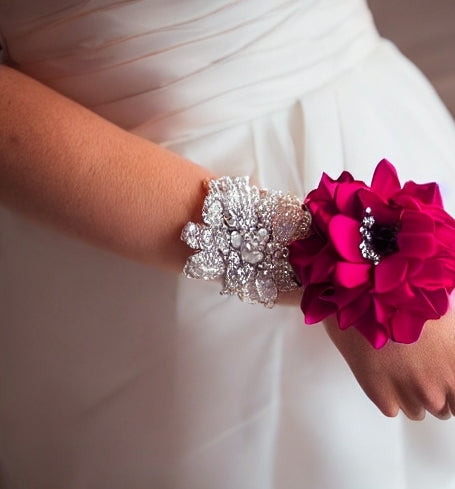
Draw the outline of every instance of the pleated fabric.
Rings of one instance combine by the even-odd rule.
[[[0,471],[4,489],[41,489],[55,487],[82,489],[164,488],[181,489],[402,489],[455,488],[455,422],[428,418],[419,424],[402,418],[388,419],[367,399],[320,325],[305,326],[297,304],[279,305],[270,310],[218,295],[218,284],[196,282],[131,262],[59,235],[1,208],[0,217]],[[439,181],[449,210],[455,212],[454,173],[455,134],[453,121],[422,74],[390,43],[379,37],[363,0],[171,0],[45,0],[0,0],[0,28],[8,62],[130,131],[164,145],[222,175],[249,175],[256,184],[304,195],[317,184],[323,170],[335,178],[344,169],[369,182],[375,164],[385,156],[396,165],[402,180]]]

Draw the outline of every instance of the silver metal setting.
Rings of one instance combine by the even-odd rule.
[[[205,200],[202,212],[203,224],[189,223],[183,228],[181,238],[186,244],[197,252],[188,258],[183,271],[186,277],[208,280],[222,278],[223,284],[221,294],[236,295],[244,302],[253,303],[261,303],[268,307],[272,307],[279,293],[292,290],[300,286],[288,260],[288,244],[295,240],[305,238],[310,233],[311,215],[302,205],[297,197],[277,191],[269,191],[250,186],[248,177],[223,177],[208,182],[208,194]]]

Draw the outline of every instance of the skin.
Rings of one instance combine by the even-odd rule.
[[[13,69],[0,65],[0,202],[61,231],[130,258],[180,271],[190,251],[179,238],[182,227],[190,220],[199,221],[204,195],[202,181],[213,176],[209,171],[159,146],[125,131],[43,85]]]
[[[420,338],[417,342],[410,345],[389,342],[381,350],[375,350],[354,328],[342,332],[334,321],[326,323],[326,329],[333,342],[345,359],[366,394],[386,416],[395,417],[401,409],[411,420],[420,420],[425,417],[426,411],[441,419],[446,419],[455,414],[455,330],[454,326],[455,314],[451,309],[441,320],[427,322]]]
[[[0,192],[0,203],[58,230],[132,259],[178,271],[191,251],[178,239],[183,225],[190,220],[199,221],[204,197],[202,180],[215,177],[207,170],[150,142],[126,132],[77,104],[13,69],[0,65]],[[414,345],[389,344],[379,351],[374,350],[355,329],[341,332],[335,324],[326,324],[328,334],[347,362],[365,392],[386,416],[395,416],[400,409],[411,419],[422,419],[427,411],[443,419],[455,412],[455,336],[453,313],[439,320],[428,323],[420,340]],[[297,307],[299,297],[295,296],[291,299]]]

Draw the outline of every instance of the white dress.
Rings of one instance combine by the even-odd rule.
[[[194,282],[119,258],[51,231],[1,208],[0,221],[0,487],[7,489],[402,489],[455,488],[455,421],[388,419],[368,400],[320,325],[307,327],[298,307],[276,306],[273,310],[241,303],[237,298],[220,296],[218,284]],[[250,175],[255,183],[304,195],[318,183],[322,170],[336,178],[344,168],[368,182],[376,162],[385,156],[396,165],[402,180],[440,181],[448,209],[455,212],[455,131],[453,122],[427,81],[389,42],[379,38],[364,0],[27,0],[0,0],[0,30],[7,59],[20,69],[130,131],[163,144],[220,174]]]

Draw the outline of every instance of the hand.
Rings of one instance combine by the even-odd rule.
[[[390,342],[381,349],[376,351],[356,329],[340,330],[334,320],[326,325],[327,332],[335,345],[346,360],[360,385],[368,396],[385,415],[391,417],[396,416],[401,409],[409,419],[423,420],[426,411],[441,419],[446,419],[455,414],[455,313],[451,311],[438,321],[427,321],[420,339],[415,344],[407,345]]]

